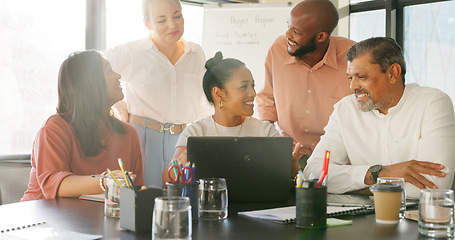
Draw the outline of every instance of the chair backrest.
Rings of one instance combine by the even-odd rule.
[[[0,204],[7,204],[17,202],[19,202],[27,188],[28,187],[30,171],[31,167],[30,160],[6,160],[0,159]]]
[[[452,183],[451,189],[455,192],[455,175]]]

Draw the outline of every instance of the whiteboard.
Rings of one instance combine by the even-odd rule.
[[[224,57],[236,58],[244,62],[251,71],[256,84],[256,91],[259,91],[264,86],[264,65],[267,52],[274,40],[280,35],[284,35],[287,29],[287,23],[292,6],[292,4],[284,3],[273,3],[264,4],[208,4],[204,5],[204,21],[202,45],[206,55],[207,59],[212,58],[217,51],[221,51]]]

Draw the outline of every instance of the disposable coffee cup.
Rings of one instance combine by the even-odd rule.
[[[374,202],[375,210],[376,222],[380,223],[389,224],[395,224],[399,222],[399,217],[401,202],[401,198],[403,189],[402,186],[397,183],[386,182],[388,183],[377,184],[372,186],[371,189],[374,195]]]

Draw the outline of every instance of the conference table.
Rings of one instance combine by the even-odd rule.
[[[238,215],[238,211],[243,211],[286,206],[287,202],[283,204],[269,203],[230,203],[228,218],[222,221],[213,221],[201,220],[193,225],[192,240],[219,240],[230,239],[234,240],[253,239],[281,239],[285,240],[304,239],[334,239],[338,240],[367,239],[423,239],[418,233],[418,223],[411,220],[401,219],[399,223],[390,225],[376,223],[374,214],[354,216],[343,216],[338,218],[353,221],[352,225],[333,227],[320,230],[311,230],[297,229],[293,223],[285,224]],[[58,198],[0,205],[0,229],[9,226],[33,222],[46,222],[56,227],[71,231],[89,234],[102,235],[104,239],[151,239],[151,232],[136,233],[121,229],[119,219],[104,216],[104,203],[73,198]]]

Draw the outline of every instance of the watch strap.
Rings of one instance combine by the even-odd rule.
[[[376,183],[377,183],[377,179],[379,175],[379,173],[382,169],[382,166],[380,165],[375,165],[371,167],[370,166],[370,170],[373,182]]]

